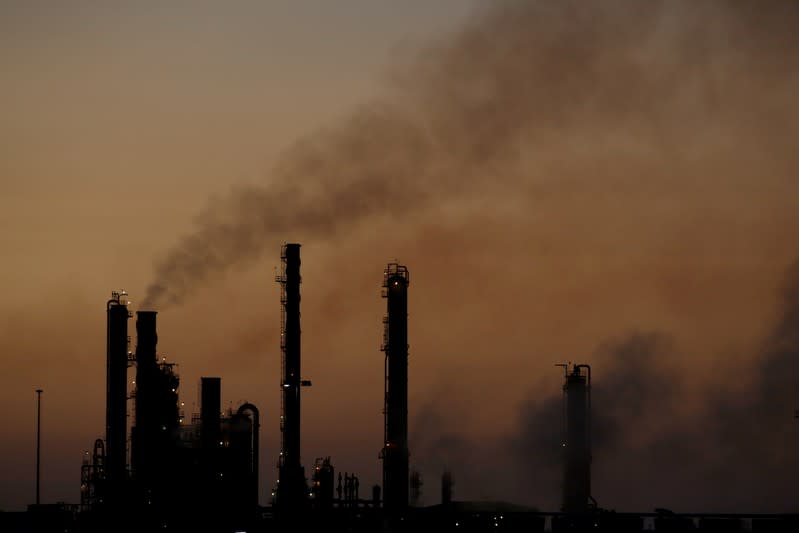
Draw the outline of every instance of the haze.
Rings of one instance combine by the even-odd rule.
[[[799,156],[794,148],[799,128],[799,4],[775,1],[766,8],[750,2],[451,2],[249,2],[103,3],[6,2],[0,9],[0,238],[3,245],[0,350],[3,355],[0,509],[21,508],[33,498],[35,388],[43,388],[43,501],[77,501],[80,458],[104,429],[105,303],[111,290],[125,288],[135,303],[158,309],[160,354],[178,362],[187,410],[196,410],[199,376],[222,376],[223,405],[254,402],[262,415],[262,504],[275,480],[279,409],[279,289],[273,281],[281,242],[302,242],[303,373],[315,383],[303,395],[303,463],[329,454],[339,471],[356,471],[367,486],[380,481],[383,375],[380,283],[385,263],[396,259],[409,267],[411,464],[424,475],[424,502],[436,503],[442,468],[453,470],[456,499],[495,499],[557,509],[560,372],[554,363],[587,362],[594,368],[594,494],[602,507],[642,512],[658,506],[684,511],[795,511],[797,422],[791,418],[799,402],[799,278],[795,237],[799,224]]]

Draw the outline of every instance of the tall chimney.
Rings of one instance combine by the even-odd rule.
[[[130,316],[125,299],[126,292],[112,292],[111,298],[107,303],[107,365],[105,463],[105,474],[109,491],[107,498],[114,499],[120,489],[119,484],[123,482],[126,476],[126,435],[127,415],[126,411],[127,391],[128,341],[127,325]]]
[[[301,416],[300,388],[311,384],[301,379],[300,282],[300,244],[292,243],[283,245],[281,257],[283,264],[283,273],[276,279],[281,285],[281,302],[283,306],[281,334],[282,365],[283,369],[281,384],[282,394],[282,410],[281,427],[282,443],[279,461],[279,480],[277,490],[277,505],[282,509],[299,507],[306,499],[307,491],[304,471],[300,459]]]
[[[154,469],[153,461],[158,453],[157,445],[158,427],[158,369],[156,357],[157,334],[156,329],[156,311],[137,311],[136,329],[137,333],[136,358],[135,420],[132,435],[131,466],[135,475],[141,479],[149,477],[150,471]]]
[[[408,507],[409,499],[408,403],[407,385],[408,381],[407,289],[409,284],[409,274],[406,267],[395,263],[389,263],[384,272],[383,295],[387,300],[387,315],[384,320],[384,340],[382,349],[385,353],[385,402],[384,413],[385,423],[384,446],[381,455],[383,461],[383,484],[384,506],[388,512],[402,512]]]
[[[591,498],[590,483],[591,471],[590,420],[590,394],[591,374],[589,365],[574,365],[570,373],[567,366],[564,387],[566,421],[564,449],[564,469],[562,510],[567,513],[586,513]]]
[[[135,411],[135,424],[131,431],[131,468],[137,492],[145,504],[155,506],[170,505],[174,500],[175,478],[174,474],[175,456],[179,440],[178,431],[180,420],[178,397],[179,378],[172,364],[163,359],[158,362],[156,349],[158,338],[156,331],[156,311],[137,311],[137,325]]]

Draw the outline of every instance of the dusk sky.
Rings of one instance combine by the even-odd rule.
[[[105,430],[105,303],[112,290],[126,289],[136,309],[158,310],[159,354],[177,363],[187,412],[197,411],[199,376],[222,376],[223,407],[253,402],[262,412],[262,505],[275,481],[279,438],[279,286],[274,282],[282,242],[302,242],[303,377],[314,382],[303,394],[303,464],[328,454],[337,470],[358,473],[363,487],[379,482],[383,429],[382,270],[396,259],[409,268],[409,374],[411,467],[422,471],[424,504],[438,503],[440,474],[446,466],[453,472],[455,499],[506,500],[554,511],[559,506],[560,362],[592,364],[596,430],[592,492],[602,507],[628,511],[798,511],[799,367],[799,3],[727,1],[366,1],[4,1],[0,1],[0,350],[0,510],[22,509],[34,500],[35,389],[43,388],[42,501],[79,502],[80,457]],[[135,349],[135,319],[129,325]]]

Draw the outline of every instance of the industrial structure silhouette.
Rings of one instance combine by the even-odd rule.
[[[542,511],[504,503],[459,502],[453,499],[453,475],[448,469],[441,474],[441,504],[416,508],[422,478],[409,468],[408,423],[408,291],[410,280],[408,268],[394,261],[385,267],[382,288],[387,308],[381,349],[385,354],[384,436],[379,456],[382,460],[382,484],[363,491],[357,474],[336,472],[331,457],[316,458],[309,477],[301,460],[301,389],[312,384],[301,376],[300,278],[300,244],[292,243],[281,247],[282,273],[275,277],[281,288],[281,407],[280,412],[281,448],[277,459],[278,479],[268,506],[259,503],[259,436],[261,421],[258,407],[248,402],[224,412],[221,407],[221,377],[201,377],[200,412],[186,415],[178,395],[180,380],[174,364],[158,356],[156,310],[136,311],[136,350],[131,352],[128,326],[131,315],[125,291],[113,292],[106,309],[107,333],[106,416],[105,439],[97,439],[80,466],[80,506],[31,505],[24,521],[1,524],[9,531],[65,531],[88,532],[119,531],[251,532],[262,531],[408,531],[416,529],[435,531],[606,531],[611,532],[680,531],[789,531],[799,524],[795,515],[678,515],[662,508],[652,513],[625,514],[601,510],[591,492],[591,367],[586,364],[563,364],[563,456],[562,507],[557,511]],[[135,366],[134,390],[128,392],[128,371]],[[128,401],[135,412],[128,434]]]

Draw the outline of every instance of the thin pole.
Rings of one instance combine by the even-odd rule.
[[[43,391],[42,389],[36,389],[37,397],[37,434],[36,457],[36,505],[40,505],[40,462],[41,440],[41,395]]]

